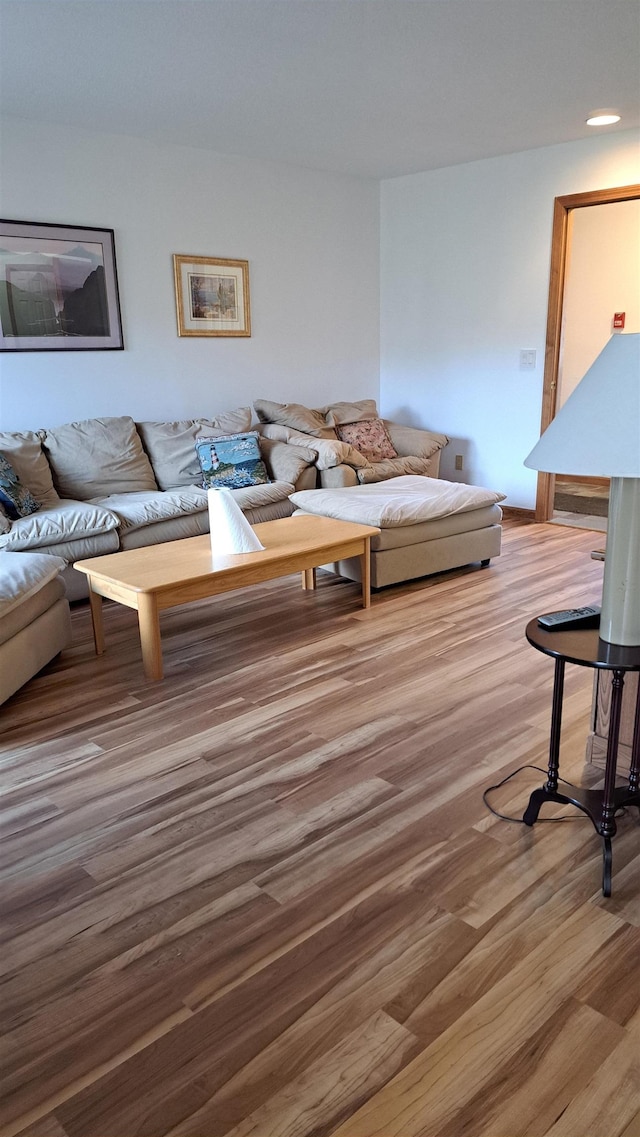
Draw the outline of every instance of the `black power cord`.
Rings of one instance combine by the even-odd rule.
[[[505,821],[524,824],[523,817],[511,817],[501,813],[492,807],[489,803],[487,796],[491,792],[500,788],[525,769],[532,769],[548,776],[548,770],[529,764],[525,764],[512,772],[498,783],[487,788],[482,795],[483,802],[489,811],[496,817]],[[585,816],[579,809],[576,813],[552,817],[540,818],[535,822],[549,822],[572,821],[578,820]],[[578,789],[575,785],[560,777],[557,779],[569,788]]]

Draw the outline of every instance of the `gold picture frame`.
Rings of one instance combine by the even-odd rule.
[[[251,335],[248,261],[211,257],[174,254],[173,258],[178,337],[201,336],[238,336],[247,337]]]

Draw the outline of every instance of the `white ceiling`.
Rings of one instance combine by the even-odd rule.
[[[640,5],[637,0],[43,0],[0,0],[0,77],[3,114],[133,136],[366,177],[386,178],[592,136],[584,120],[593,109],[616,107],[623,116],[617,130],[640,125]]]

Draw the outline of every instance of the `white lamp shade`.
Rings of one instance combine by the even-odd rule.
[[[640,478],[640,333],[613,335],[523,463],[526,467],[548,472],[590,476]]]

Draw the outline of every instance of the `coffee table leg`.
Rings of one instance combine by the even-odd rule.
[[[89,582],[89,597],[91,612],[94,643],[96,655],[104,654],[104,632],[102,602],[103,604],[102,596],[92,590],[90,579]]]
[[[316,586],[316,569],[313,568],[302,570],[302,588],[305,590],[315,590]]]
[[[362,572],[361,570],[362,582],[362,603],[364,608],[370,608],[370,592],[371,586],[370,582],[371,578],[370,569],[370,537],[364,538],[364,549],[361,558]]]
[[[156,598],[153,593],[141,593],[138,597],[138,610],[139,630],[144,668],[146,678],[153,680],[159,680],[163,678],[162,652],[160,634],[159,617]]]

